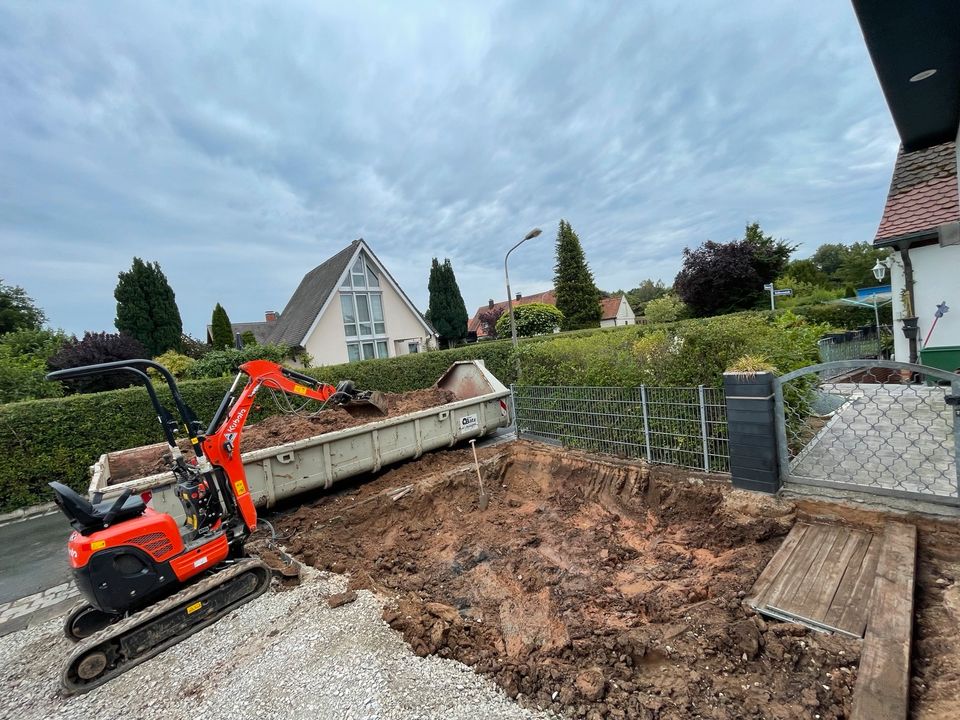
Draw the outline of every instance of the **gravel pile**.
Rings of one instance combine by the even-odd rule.
[[[60,619],[0,638],[0,717],[25,720],[53,718],[107,719],[216,717],[263,718],[370,718],[532,718],[540,716],[515,705],[498,687],[458,662],[433,657],[419,658],[381,619],[381,602],[369,592],[360,591],[355,602],[330,610],[325,597],[346,589],[345,578],[304,569],[302,585],[286,591],[272,590],[199,633],[101,687],[79,697],[63,698],[59,690],[60,665],[71,644],[62,635]]]

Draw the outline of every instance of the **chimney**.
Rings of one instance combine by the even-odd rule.
[[[517,292],[516,295],[516,301],[520,301],[522,298],[522,294],[521,292]]]
[[[488,309],[493,309],[495,304],[493,299],[492,298],[488,300]]]
[[[279,319],[279,313],[274,310],[269,310],[265,312],[265,322],[273,322]]]

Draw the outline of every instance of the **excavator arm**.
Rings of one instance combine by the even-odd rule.
[[[350,380],[343,381],[336,387],[266,360],[255,360],[240,365],[240,371],[215,414],[205,434],[199,441],[202,452],[211,465],[222,469],[229,481],[229,486],[244,522],[252,532],[256,527],[256,513],[246,480],[240,453],[240,438],[258,394],[264,387],[324,403],[347,407],[359,405],[375,407],[382,415],[386,413],[386,403],[381,392],[357,391]],[[243,374],[249,378],[238,396],[233,395]]]

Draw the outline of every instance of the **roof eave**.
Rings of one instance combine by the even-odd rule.
[[[874,247],[878,248],[891,247],[897,247],[898,249],[902,246],[908,248],[912,245],[921,242],[938,239],[938,228],[933,228],[925,230],[886,238],[878,238],[874,240]]]

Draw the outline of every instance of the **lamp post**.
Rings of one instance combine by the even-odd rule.
[[[510,254],[526,241],[539,236],[542,232],[540,228],[534,228],[520,241],[511,248],[507,253],[504,260],[504,267],[506,286],[508,307],[511,329],[512,344],[515,350],[518,342],[513,307],[511,290],[508,271],[508,261]],[[519,357],[517,363],[519,373]]]
[[[880,332],[880,327],[878,309],[877,293],[875,291],[873,295],[874,301],[875,318],[877,338],[878,360],[881,359],[882,351],[882,346]],[[878,283],[883,281],[886,274],[887,268],[886,264],[878,258],[875,265],[872,269],[872,271]]]

